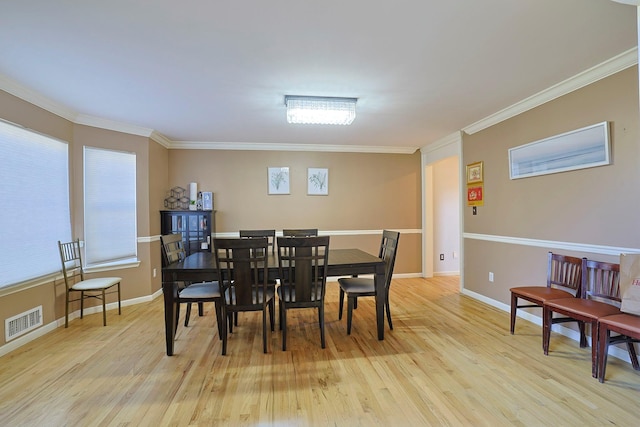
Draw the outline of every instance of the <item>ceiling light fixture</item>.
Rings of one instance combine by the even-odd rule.
[[[285,95],[285,103],[287,110],[287,119],[288,123],[299,124],[323,124],[348,125],[352,123],[356,115],[355,109],[357,98],[325,97]]]

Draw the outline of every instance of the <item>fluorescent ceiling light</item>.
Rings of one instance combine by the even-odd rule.
[[[288,123],[299,124],[327,124],[348,125],[352,123],[356,115],[355,106],[358,98],[321,97],[307,96],[299,96],[285,95],[285,103],[287,110],[287,119]]]

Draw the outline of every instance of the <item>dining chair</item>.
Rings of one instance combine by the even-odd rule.
[[[553,314],[558,313],[582,323],[591,325],[592,367],[592,376],[597,378],[598,324],[598,320],[603,317],[620,313],[619,306],[621,300],[619,286],[619,264],[591,260],[584,258],[582,262],[581,285],[581,298],[572,297],[548,300],[543,303],[543,351],[546,356],[549,352],[549,348]]]
[[[604,383],[609,346],[626,342],[632,366],[635,370],[640,370],[640,366],[635,349],[634,344],[640,342],[640,316],[626,313],[616,314],[598,319],[598,328],[599,332],[598,341],[598,381]],[[619,334],[611,337],[611,332]]]
[[[238,235],[242,238],[246,238],[267,237],[268,239],[268,245],[271,249],[271,254],[275,256],[275,237],[276,233],[275,229],[266,230],[252,229],[250,230],[240,230]]]
[[[314,229],[283,229],[282,233],[284,238],[285,237],[311,237],[318,236],[318,229],[316,228]]]
[[[66,290],[65,295],[65,328],[68,328],[69,316],[69,305],[71,302],[80,301],[80,318],[83,319],[84,300],[94,298],[102,301],[103,326],[106,326],[106,294],[117,293],[118,309],[118,314],[121,315],[121,294],[120,283],[122,279],[119,277],[103,277],[99,278],[85,279],[79,239],[69,242],[64,242],[58,241],[59,250],[61,259],[63,276]],[[73,293],[80,293],[78,298],[72,297]]]
[[[238,235],[242,238],[255,238],[268,237],[268,244],[271,249],[271,254],[275,257],[275,237],[276,233],[275,229],[265,229],[263,230],[259,229],[250,229],[246,230],[240,230]],[[234,325],[237,326],[238,324],[238,317],[237,313],[234,313]],[[276,280],[269,280],[268,284],[274,287],[275,290]]]
[[[279,302],[279,308],[280,326],[282,330],[282,350],[286,351],[287,339],[287,311],[291,309],[314,308],[318,310],[318,317],[321,341],[321,347],[325,349],[325,332],[324,305],[330,236],[319,237],[277,237],[278,262],[280,283],[276,291]]]
[[[273,287],[268,285],[268,238],[214,238],[214,254],[223,297],[222,312],[223,323],[222,330],[222,355],[226,355],[228,333],[233,331],[231,319],[235,313],[251,311],[262,311],[263,352],[267,354],[267,310],[269,314],[272,332],[274,328],[274,312],[275,304]]]
[[[361,297],[372,296],[376,297],[375,283],[373,278],[351,277],[349,278],[339,278],[338,281],[340,289],[339,300],[339,319],[342,319],[344,300],[345,294],[347,297],[347,334],[350,335],[351,331],[353,310],[357,307],[357,299]],[[385,309],[390,329],[393,329],[389,300],[389,291],[392,279],[400,233],[394,231],[384,230],[383,232],[378,256],[385,261],[384,290],[385,288]]]
[[[186,309],[184,323],[184,327],[188,326],[191,314],[191,309],[192,303],[197,303],[200,318],[204,315],[203,302],[214,302],[219,335],[221,331],[221,319],[220,315],[221,297],[219,283],[214,281],[200,283],[182,282],[177,283],[178,291],[178,296],[176,312],[176,331],[180,313],[180,304],[186,304]],[[182,260],[186,257],[182,235],[180,233],[161,235],[161,244],[163,259],[163,266]]]
[[[542,308],[545,301],[555,299],[576,297],[580,298],[580,292],[582,268],[582,259],[577,257],[568,256],[550,252],[547,253],[547,271],[546,286],[520,286],[511,288],[511,301],[510,334],[514,334],[518,308],[531,308],[533,307]],[[581,337],[581,348],[586,346],[586,336],[584,332],[584,323],[579,322]],[[577,320],[566,317],[554,317],[551,323],[563,323]],[[525,300],[527,303],[518,305],[518,299]]]

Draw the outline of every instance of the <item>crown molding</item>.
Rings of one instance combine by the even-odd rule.
[[[82,114],[78,114],[74,122],[74,123],[108,130],[116,131],[133,135],[146,137],[150,137],[155,130],[142,127],[111,120],[88,115]]]
[[[638,63],[638,48],[635,47],[572,77],[489,116],[464,128],[463,131],[469,134],[475,133],[539,106],[545,103],[593,83],[630,67]]]
[[[70,121],[74,123],[78,114],[74,110],[67,108],[35,91],[26,87],[4,75],[0,74],[0,89],[23,100]]]
[[[456,144],[460,144],[462,140],[462,134],[459,130],[453,133],[420,148],[422,154],[427,154],[441,149],[450,145]]]
[[[258,143],[236,142],[210,142],[188,141],[173,141],[169,148],[172,149],[196,149],[219,150],[252,151],[298,151],[321,152],[344,152],[367,153],[400,154],[412,154],[416,151],[416,147],[373,146],[343,145],[298,144],[288,143],[274,144]]]
[[[172,141],[160,133],[156,131],[152,131],[150,138],[162,146],[168,149],[171,147]]]

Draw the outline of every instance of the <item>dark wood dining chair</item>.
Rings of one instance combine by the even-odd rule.
[[[192,303],[197,303],[200,317],[204,316],[203,303],[208,302],[214,302],[219,334],[221,331],[221,319],[220,315],[221,303],[221,296],[219,284],[215,281],[198,283],[184,282],[177,283],[178,291],[178,302],[176,310],[176,331],[180,313],[180,304],[186,304],[186,309],[184,322],[184,326],[187,327],[191,316],[191,309]],[[175,262],[184,260],[186,253],[183,244],[183,239],[181,233],[161,235],[161,246],[163,258],[163,267]]]
[[[536,307],[542,309],[544,302],[549,300],[575,297],[580,298],[580,292],[582,272],[582,258],[569,256],[548,252],[547,261],[547,273],[546,286],[525,286],[513,287],[510,289],[511,297],[510,334],[514,334],[518,308],[529,308]],[[575,322],[577,320],[566,317],[554,317],[551,323],[556,323]],[[581,347],[586,346],[586,336],[584,332],[584,324],[580,322],[581,342]],[[527,301],[523,304],[518,304],[519,299]]]
[[[274,312],[275,304],[273,287],[268,285],[268,238],[214,238],[214,254],[223,297],[222,312],[223,323],[222,332],[222,355],[226,355],[228,333],[233,331],[232,318],[236,312],[262,311],[262,323],[263,349],[264,353],[268,353],[267,338],[267,312],[268,310],[271,324],[271,331],[274,331]]]
[[[619,264],[585,259],[582,260],[581,298],[564,298],[545,301],[543,305],[543,351],[546,356],[549,352],[549,348],[553,314],[557,313],[576,320],[582,323],[591,325],[592,367],[592,376],[597,378],[598,320],[603,317],[620,313]]]
[[[264,230],[254,229],[249,230],[240,230],[238,235],[242,238],[246,238],[267,237],[268,239],[268,245],[271,249],[271,254],[275,256],[275,237],[276,233],[275,229]]]
[[[277,288],[276,293],[279,300],[279,308],[280,326],[282,330],[282,349],[286,351],[287,339],[287,311],[292,309],[311,308],[317,309],[321,341],[321,347],[325,349],[325,328],[324,305],[329,248],[329,235],[320,237],[277,237],[277,243],[280,284]]]
[[[598,328],[599,332],[598,339],[598,378],[601,383],[604,383],[609,346],[622,343],[626,343],[632,366],[635,370],[640,370],[640,364],[638,360],[634,344],[640,342],[640,316],[626,313],[616,314],[598,319]],[[619,335],[612,336],[611,331]]]
[[[118,310],[118,314],[121,314],[121,298],[120,283],[122,279],[119,277],[103,277],[99,278],[85,279],[79,239],[69,242],[64,242],[58,241],[59,251],[61,259],[63,276],[66,290],[65,295],[65,328],[68,328],[69,314],[69,305],[71,302],[80,301],[80,318],[83,319],[84,301],[87,299],[97,299],[102,301],[103,326],[106,326],[106,295],[113,293],[117,294]],[[78,298],[72,296],[79,294]]]
[[[347,334],[351,334],[352,319],[353,311],[356,306],[358,297],[376,296],[375,283],[373,278],[352,277],[338,279],[340,288],[339,303],[339,319],[342,319],[344,300],[345,294],[348,302],[347,311]],[[393,329],[390,310],[389,293],[396,257],[400,234],[399,232],[384,230],[382,237],[378,256],[385,260],[385,283],[384,287],[385,291],[385,309],[390,329]]]
[[[285,237],[311,237],[318,236],[318,230],[317,228],[314,228],[310,229],[283,229],[282,233],[284,238]]]

